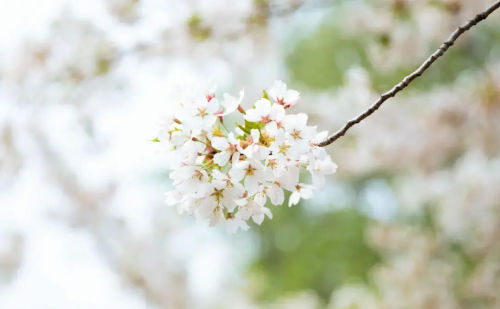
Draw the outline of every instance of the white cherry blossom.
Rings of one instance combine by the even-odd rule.
[[[249,229],[249,227],[246,222],[247,221],[240,219],[242,218],[235,217],[231,217],[233,218],[228,218],[225,222],[226,231],[230,234],[234,234],[239,229],[245,230],[245,231]]]
[[[246,141],[247,144],[245,149],[240,145],[239,149],[245,156],[259,160],[265,160],[269,155],[269,149],[266,147],[260,144],[260,131],[256,129],[251,129],[251,135]]]
[[[270,219],[273,217],[272,212],[267,208],[260,204],[254,200],[245,198],[235,201],[239,206],[238,212],[235,217],[247,220],[251,217],[254,222],[259,225],[261,224],[266,216]]]
[[[287,88],[286,84],[278,80],[273,85],[268,91],[268,96],[272,99],[277,103],[284,106],[285,109],[293,106],[297,104],[300,99],[300,93],[294,90],[288,89]]]
[[[299,94],[278,81],[269,91],[268,95],[275,103],[263,98],[257,101],[252,108],[245,111],[241,106],[244,94],[242,90],[238,99],[225,93],[222,102],[215,94],[214,89],[205,89],[180,97],[178,105],[172,108],[174,114],[170,116],[163,116],[157,124],[159,129],[157,141],[161,142],[170,151],[174,152],[178,163],[172,166],[170,176],[174,189],[165,194],[166,205],[177,206],[179,212],[193,215],[201,221],[208,221],[209,226],[223,225],[228,233],[234,233],[239,230],[249,230],[247,222],[251,217],[255,224],[262,224],[266,216],[272,220],[271,210],[265,207],[268,199],[273,205],[282,205],[285,201],[285,191],[291,192],[289,206],[297,204],[301,198],[311,198],[313,190],[324,187],[326,175],[334,173],[337,167],[325,150],[314,144],[327,136],[326,132],[317,132],[316,127],[307,125],[307,114],[286,114],[286,110],[298,102]],[[237,125],[233,133],[227,130],[223,118],[236,111],[244,114],[245,124]],[[306,170],[310,172],[313,185],[299,184],[299,173]]]
[[[177,185],[178,191],[186,193],[193,193],[202,185],[208,180],[208,173],[204,169],[194,166],[186,165],[177,169],[170,173],[169,177],[174,181],[174,185]]]
[[[231,158],[231,163],[233,164],[237,162],[240,156],[240,152],[238,151],[239,141],[235,138],[232,132],[228,134],[228,138],[220,137],[213,137],[211,142],[213,147],[221,152],[214,155],[214,162],[220,166],[225,166]]]
[[[331,158],[328,154],[326,157],[320,160],[316,160],[309,165],[307,169],[310,171],[312,177],[313,183],[315,186],[321,189],[325,186],[325,175],[335,173],[337,168],[336,164],[332,162]]]
[[[276,177],[272,183],[266,187],[265,191],[271,201],[275,205],[279,205],[283,204],[284,200],[284,189],[290,191],[294,190],[299,181],[299,172],[298,168],[292,166],[290,167],[284,167],[277,169],[274,173]]]
[[[269,150],[278,161],[282,164],[287,164],[287,158],[292,158],[290,157],[296,153],[290,150],[291,146],[289,141],[286,137],[286,133],[283,129],[279,129],[269,147]]]
[[[293,151],[298,155],[306,154],[311,147],[309,143],[316,135],[316,128],[307,126],[307,121],[308,117],[305,113],[301,113],[296,115],[288,115],[285,117],[284,124],[285,130],[287,134],[287,138],[293,147]]]
[[[247,160],[239,162],[234,165],[229,173],[233,180],[237,181],[244,180],[244,185],[250,196],[254,194],[258,191],[259,184],[264,183],[269,179],[270,173],[264,170],[263,164],[259,161],[248,158]]]
[[[295,190],[292,193],[289,199],[289,207],[293,206],[291,205],[297,205],[300,200],[300,198],[307,199],[311,198],[313,193],[312,192],[313,188],[312,186],[300,183],[300,184],[296,186]]]
[[[185,104],[185,110],[188,115],[185,120],[187,124],[194,128],[203,128],[210,127],[216,122],[217,118],[216,114],[219,110],[219,104],[218,100],[212,100],[208,101],[206,97],[200,96],[193,101]]]
[[[220,110],[215,113],[217,116],[222,117],[220,116],[225,116],[237,110],[243,99],[244,95],[244,89],[242,89],[239,94],[239,98],[237,99],[234,97],[226,93],[222,96],[224,96],[224,100],[220,102],[221,107]]]
[[[265,124],[265,128],[269,133],[270,136],[274,136],[279,128],[282,126],[282,122],[285,117],[285,110],[283,106],[279,104],[273,104],[268,100],[263,98],[259,100],[255,103],[255,108],[251,109],[247,111],[245,116],[245,120],[252,122],[260,122]]]

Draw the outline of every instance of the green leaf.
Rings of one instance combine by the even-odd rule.
[[[260,129],[264,128],[265,124],[260,122],[250,122],[246,120],[245,121],[245,128],[248,132],[250,135],[251,130],[254,129],[260,130]]]
[[[270,99],[268,95],[266,90],[263,90],[263,97],[262,98],[269,100],[270,100]]]
[[[155,138],[150,141],[153,142],[160,142],[160,139],[159,141],[158,137]]]
[[[244,127],[236,123],[237,128],[238,127],[244,132],[248,134],[250,134],[250,130],[248,130]]]

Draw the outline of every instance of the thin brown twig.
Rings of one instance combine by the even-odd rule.
[[[456,30],[452,34],[440,47],[437,51],[432,54],[416,71],[406,77],[389,91],[381,95],[376,102],[375,102],[365,111],[355,118],[348,121],[341,129],[316,145],[323,147],[329,145],[344,135],[351,127],[360,122],[375,112],[385,101],[394,96],[399,92],[404,89],[415,79],[420,76],[440,57],[450,48],[461,35],[486,18],[497,9],[500,8],[500,1],[498,1],[483,12],[477,15],[461,26]]]

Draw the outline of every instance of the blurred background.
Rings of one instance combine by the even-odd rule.
[[[210,229],[164,204],[162,193],[172,187],[168,175],[169,155],[159,154],[152,142],[158,115],[168,111],[168,90],[182,82],[201,83],[213,78],[219,85],[217,93],[246,91],[245,109],[278,78],[302,93],[302,102],[293,109],[310,114],[310,123],[332,133],[420,65],[456,27],[492,4],[493,0],[65,0],[0,0],[0,309],[301,308],[307,309],[500,308],[500,11],[471,30],[421,78],[327,149],[339,167],[322,192],[292,208],[270,206],[275,218],[232,237],[219,228]]]

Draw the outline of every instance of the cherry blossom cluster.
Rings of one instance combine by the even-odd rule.
[[[179,99],[169,116],[161,117],[157,141],[162,143],[180,159],[169,175],[173,182],[175,189],[166,193],[166,204],[177,205],[180,213],[194,214],[199,220],[208,220],[211,227],[223,223],[229,233],[234,233],[239,229],[245,230],[249,228],[246,222],[251,218],[256,224],[261,224],[266,216],[271,219],[273,213],[265,206],[268,198],[273,205],[283,205],[285,197],[284,190],[290,191],[289,206],[297,204],[301,198],[306,199],[311,198],[313,190],[323,188],[325,184],[325,175],[334,173],[337,167],[323,148],[314,145],[327,136],[327,132],[317,132],[316,126],[307,126],[308,116],[303,113],[287,115],[286,111],[298,103],[300,96],[299,92],[289,89],[280,81],[276,81],[250,109],[245,110],[240,106],[244,96],[243,89],[237,98],[225,93],[221,99],[215,96],[214,89],[195,91]],[[309,171],[313,184],[306,184],[299,182],[300,171]],[[229,120],[241,117],[241,124],[229,125]]]

